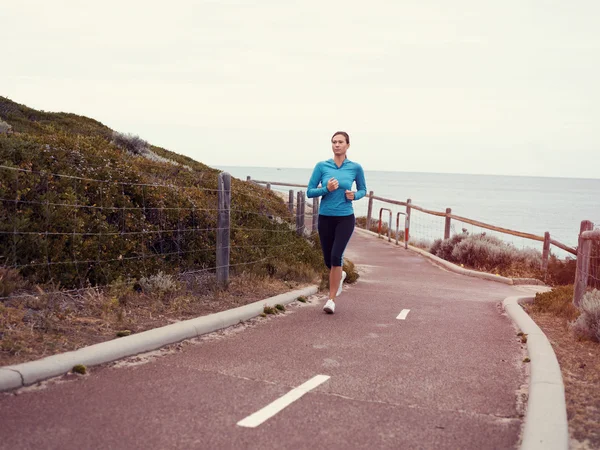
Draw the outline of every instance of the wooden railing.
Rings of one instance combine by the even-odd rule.
[[[410,222],[411,210],[416,210],[426,214],[446,218],[443,239],[450,238],[451,224],[452,219],[493,231],[526,239],[543,242],[542,261],[542,271],[547,270],[551,244],[558,248],[573,255],[577,255],[577,249],[566,245],[554,239],[551,239],[549,232],[545,232],[544,236],[532,234],[497,226],[461,216],[452,214],[451,208],[447,208],[445,212],[430,210],[417,205],[413,204],[411,198],[406,201],[402,201],[376,196],[371,190],[368,196],[367,229],[371,229],[373,210],[373,200],[400,206],[406,207],[407,225],[408,223],[407,232],[410,227]],[[253,180],[248,176],[247,181],[262,185],[266,185],[268,190],[273,186],[280,186],[308,188],[306,184],[297,184],[293,183]],[[313,210],[313,214],[318,215],[318,210]]]

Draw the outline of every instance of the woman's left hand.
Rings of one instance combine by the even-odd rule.
[[[355,192],[348,190],[346,190],[345,193],[347,199],[350,200],[354,200],[355,194]]]

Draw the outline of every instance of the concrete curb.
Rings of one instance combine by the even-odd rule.
[[[478,271],[463,268],[455,264],[438,257],[422,249],[409,245],[408,249],[421,255],[429,259],[436,264],[455,273],[472,277],[494,281],[510,285],[524,284],[545,285],[538,280],[532,279],[515,279]],[[371,231],[360,228],[355,228],[355,230],[368,235],[378,237],[379,235]],[[399,248],[394,241],[388,243],[387,239],[383,239],[384,242]]]
[[[85,347],[78,350],[48,357],[38,360],[11,366],[0,367],[0,391],[13,389],[32,384],[39,381],[66,373],[78,364],[90,366],[111,362],[122,358],[157,349],[166,345],[192,338],[230,326],[257,316],[262,313],[265,305],[288,304],[294,301],[300,296],[309,296],[318,292],[318,287],[314,285],[302,289],[282,294],[229,310],[180,322],[140,333]]]
[[[531,363],[531,375],[529,385],[529,394],[521,450],[567,450],[569,446],[569,435],[564,388],[561,371],[553,349],[546,336],[540,328],[522,308],[519,302],[533,300],[532,296],[515,296],[506,298],[503,302],[503,308],[523,333],[527,335],[527,348]]]

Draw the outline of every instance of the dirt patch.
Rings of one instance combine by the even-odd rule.
[[[576,338],[569,328],[567,320],[548,313],[528,312],[547,336],[554,350],[561,368],[565,389],[565,394],[570,435],[572,440],[570,448],[585,449],[600,448],[600,344],[589,340],[580,340]]]
[[[252,303],[276,295],[305,287],[314,283],[287,281],[247,274],[232,277],[227,290],[216,289],[214,279],[197,277],[181,280],[176,288],[167,292],[145,293],[134,286],[121,286],[103,291],[90,290],[76,293],[50,294],[38,293],[20,297],[0,304],[0,366],[12,365],[78,349],[90,345],[114,339],[121,335],[133,334],[181,321],[218,312]]]

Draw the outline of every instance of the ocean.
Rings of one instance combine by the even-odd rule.
[[[572,247],[576,246],[581,220],[591,220],[596,226],[600,226],[600,179],[588,179],[433,173],[366,171],[367,193],[372,190],[376,196],[402,201],[412,198],[412,203],[427,209],[441,211],[451,208],[453,214],[501,227],[542,236],[547,230],[552,238]],[[234,177],[245,180],[248,175],[255,180],[307,184],[312,169],[216,166]],[[419,239],[430,240],[443,237],[443,219],[421,213],[413,213],[411,220],[412,235]],[[459,232],[464,228],[473,233],[484,232],[495,235],[519,247],[542,248],[542,243],[518,238],[453,221],[453,232]],[[393,228],[396,223],[396,213],[406,208],[374,201],[373,217],[378,217],[380,208],[387,207],[393,210]],[[365,198],[355,202],[354,207],[356,216],[366,215],[368,200]],[[273,186],[273,189],[284,191],[301,188]],[[566,254],[552,246],[552,252],[563,258]],[[383,218],[387,222],[390,213],[384,211]]]

